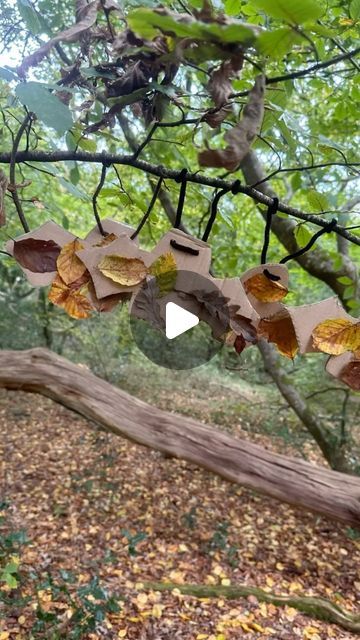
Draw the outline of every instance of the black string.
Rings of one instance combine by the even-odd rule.
[[[147,210],[137,228],[130,237],[133,241],[135,239],[140,232],[142,228],[145,224],[155,204],[158,195],[162,185],[163,179],[164,178],[160,177],[156,186],[154,190],[153,195]]]
[[[106,237],[107,234],[103,228],[98,209],[97,202],[97,198],[104,184],[106,176],[106,172],[109,164],[104,162],[102,165],[101,175],[99,183],[93,195],[92,199],[94,216],[99,230],[102,236]]]
[[[217,209],[219,201],[223,195],[224,195],[231,189],[225,188],[218,192],[214,197],[212,201],[210,218],[209,219],[203,235],[202,239],[205,243],[209,236],[217,215]]]
[[[266,220],[266,224],[264,234],[264,240],[263,247],[261,255],[261,264],[266,264],[267,258],[267,253],[269,245],[272,220],[272,216],[277,213],[279,201],[278,198],[274,197],[271,204],[268,207]]]
[[[337,224],[337,220],[334,218],[323,228],[316,233],[314,235],[310,240],[307,245],[296,252],[280,260],[280,264],[283,264],[292,259],[300,256],[307,252],[314,244],[319,237],[324,234],[330,232],[334,229]]]
[[[195,249],[192,247],[180,244],[176,240],[172,239],[170,241],[170,245],[174,248],[180,251],[193,255],[199,255],[199,250]]]
[[[181,223],[181,218],[185,201],[187,182],[186,178],[187,174],[187,169],[183,169],[175,180],[181,183],[180,191],[177,209],[176,216],[174,224],[174,228],[179,228]]]

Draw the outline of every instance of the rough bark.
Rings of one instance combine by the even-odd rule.
[[[297,262],[311,275],[326,283],[339,297],[346,308],[346,301],[343,296],[345,287],[338,281],[338,277],[345,276],[349,277],[357,282],[357,267],[347,254],[342,254],[342,266],[338,269],[334,271],[333,264],[333,260],[324,249],[318,247],[297,258]],[[290,218],[282,218],[274,216],[272,222],[272,229],[279,240],[287,250],[289,254],[295,252],[298,248],[294,234],[294,229],[297,225],[296,221]],[[247,185],[254,185],[261,181],[266,177],[262,166],[257,156],[255,151],[250,151],[244,159],[241,166],[242,171]],[[277,195],[266,181],[256,187],[259,191],[271,197]]]
[[[0,387],[40,393],[100,424],[109,431],[138,443],[188,461],[211,471],[232,482],[243,485],[278,499],[313,511],[356,527],[360,527],[360,478],[317,467],[305,461],[272,453],[257,445],[238,439],[186,417],[162,411],[136,398],[100,379],[90,372],[45,349],[33,349],[28,351],[0,351]]]

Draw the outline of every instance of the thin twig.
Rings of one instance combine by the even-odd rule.
[[[17,152],[22,136],[26,129],[32,117],[30,113],[27,113],[15,136],[12,148],[10,159],[9,177],[11,189],[11,195],[20,220],[23,228],[26,233],[30,232],[30,228],[28,224],[17,192],[16,181],[16,160]]]

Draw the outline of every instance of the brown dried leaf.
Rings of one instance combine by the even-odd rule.
[[[216,109],[210,110],[202,119],[208,123],[210,127],[215,128],[221,124],[231,110],[230,105],[226,104],[233,91],[231,82],[231,78],[235,77],[238,72],[242,67],[243,59],[243,55],[237,55],[228,60],[224,61],[219,68],[212,72],[208,86],[208,90],[214,102]]]
[[[35,66],[41,62],[42,60],[58,42],[75,42],[79,40],[80,36],[90,29],[96,21],[98,9],[101,4],[100,0],[95,0],[87,4],[82,4],[77,16],[77,22],[67,29],[61,32],[52,38],[33,53],[25,58],[18,69],[18,74],[24,76],[30,67]]]
[[[230,171],[236,170],[245,156],[249,151],[251,146],[260,132],[264,113],[264,103],[265,77],[261,75],[256,78],[254,87],[249,94],[248,101],[243,110],[240,122],[225,134],[224,138],[228,145],[225,149],[207,149],[199,153],[198,157],[200,166],[209,167],[224,168]]]
[[[149,272],[149,271],[142,260],[137,258],[132,258],[116,255],[107,255],[102,259],[98,265],[98,268],[104,276],[109,278],[119,284],[126,286],[133,286],[141,283],[145,279]]]
[[[64,282],[69,285],[79,279],[83,275],[87,268],[75,253],[85,248],[84,246],[76,237],[73,241],[63,246],[57,260],[57,269],[59,274]]]
[[[360,359],[356,359],[348,363],[341,372],[340,380],[346,384],[352,389],[356,391],[360,391]]]
[[[61,251],[61,247],[57,243],[52,240],[45,240],[30,238],[26,238],[22,240],[14,241],[13,250],[13,256],[22,267],[34,273],[46,273],[56,271],[56,267],[57,259]]]
[[[7,177],[4,172],[0,169],[0,227],[6,225],[5,207],[4,203],[5,201],[5,197],[6,191],[8,187],[9,181]]]
[[[87,297],[80,292],[79,289],[74,289],[66,284],[58,274],[54,280],[48,295],[48,299],[54,304],[63,308],[68,315],[76,319],[84,319],[89,317],[93,308]]]
[[[97,247],[103,247],[108,245],[118,238],[118,236],[113,233],[109,233],[108,235],[104,237],[98,242],[92,245],[92,246]]]
[[[269,318],[265,318],[261,320],[258,326],[258,336],[264,338],[269,342],[276,344],[278,351],[284,356],[293,359],[298,351],[298,343],[292,321],[288,313],[286,311]]]
[[[267,302],[267,303],[280,301],[287,295],[288,289],[278,281],[274,281],[269,278],[262,272],[251,277],[245,281],[244,286],[246,292],[251,294],[258,300],[262,302]]]
[[[348,351],[356,351],[360,349],[360,322],[354,322],[344,318],[328,319],[316,326],[312,333],[314,347],[318,348],[321,351],[333,355],[339,355]]]
[[[242,352],[246,346],[246,342],[244,337],[241,335],[237,335],[235,340],[234,345],[235,350],[238,354],[242,353]]]

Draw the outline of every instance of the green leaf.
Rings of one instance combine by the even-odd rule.
[[[97,148],[97,144],[95,140],[90,139],[86,138],[82,138],[80,137],[77,143],[79,148],[80,148],[91,153],[95,153]]]
[[[41,121],[47,126],[56,130],[61,135],[70,129],[73,124],[71,112],[68,107],[64,104],[41,83],[30,81],[31,82],[18,84],[15,91],[17,96],[21,102],[27,106],[29,110],[34,112]]]
[[[21,16],[32,35],[37,35],[43,31],[42,25],[37,13],[29,0],[17,0],[17,8]]]
[[[230,16],[234,16],[239,14],[241,9],[241,5],[240,0],[225,0],[224,7],[225,5],[225,10],[226,14]]]
[[[354,284],[353,280],[349,277],[345,276],[340,276],[342,277],[338,277],[337,280],[338,282],[344,285],[352,285]]]
[[[351,4],[350,2],[350,7],[349,9],[350,15],[353,20],[358,20],[360,17],[360,0],[352,0]]]
[[[156,36],[158,30],[166,34],[181,38],[188,37],[197,40],[209,40],[223,42],[252,43],[255,39],[255,32],[250,28],[239,22],[237,24],[223,25],[215,23],[207,23],[200,21],[196,21],[188,23],[181,22],[168,15],[164,15],[146,8],[142,8],[134,11],[129,14],[127,20],[130,28],[138,34],[146,38],[152,38]]]
[[[299,248],[301,248],[307,245],[310,240],[312,236],[312,235],[308,228],[306,227],[304,223],[300,223],[295,227],[294,231],[294,235]]]
[[[323,14],[325,10],[321,3],[314,0],[251,0],[252,4],[270,16],[294,24],[302,24],[309,21],[315,21]]]
[[[9,82],[14,80],[18,80],[17,76],[10,70],[5,67],[0,67],[0,78],[1,78]]]
[[[274,58],[281,58],[292,49],[293,45],[297,42],[302,42],[302,37],[290,28],[284,27],[273,31],[267,31],[262,33],[257,39],[256,46],[259,52],[264,55]]]
[[[68,191],[74,196],[83,200],[90,200],[90,196],[83,192],[70,182],[65,179],[66,178],[60,177],[59,176],[59,181],[64,188]]]
[[[310,206],[316,212],[320,212],[324,211],[329,210],[330,206],[327,197],[323,194],[313,189],[305,193]]]

